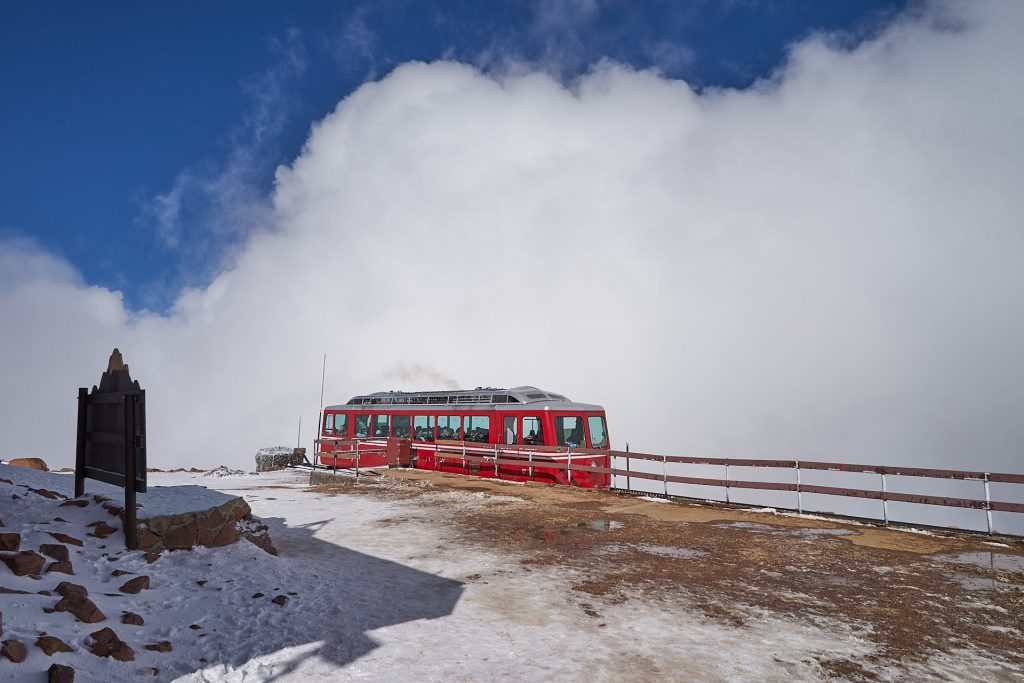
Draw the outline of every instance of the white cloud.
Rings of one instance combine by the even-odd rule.
[[[3,393],[0,456],[37,455],[67,465],[73,453],[75,387],[96,382],[111,347],[118,345],[148,392],[151,464],[249,464],[256,447],[293,440],[299,413],[308,426],[316,414],[323,351],[328,353],[327,402],[382,388],[428,388],[413,376],[457,377],[462,386],[534,384],[608,407],[613,440],[646,450],[723,455],[945,464],[1019,470],[1024,380],[1022,174],[1024,102],[1015,29],[1024,19],[1024,6],[1014,3],[935,5],[850,51],[817,37],[798,45],[782,72],[748,90],[695,93],[684,83],[606,63],[568,88],[537,72],[496,79],[456,63],[409,64],[355,92],[314,128],[301,157],[278,173],[273,200],[274,229],[251,234],[235,262],[206,289],[186,291],[168,317],[125,312],[118,294],[80,284],[60,261],[17,275],[18,286],[0,290],[0,319],[5,320],[3,375],[15,390]],[[18,243],[0,247],[14,261],[48,258]]]

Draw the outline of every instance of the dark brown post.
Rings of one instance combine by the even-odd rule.
[[[77,431],[74,494],[76,498],[84,495],[85,463],[86,440],[87,432],[88,388],[79,388],[78,399],[78,412]]]
[[[133,550],[138,548],[136,511],[135,440],[135,420],[136,394],[124,394],[124,455],[125,459],[124,470],[125,483],[124,504],[124,531],[126,547]]]

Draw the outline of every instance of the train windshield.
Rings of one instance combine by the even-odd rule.
[[[370,416],[367,414],[355,415],[355,436],[358,438],[364,438],[369,436],[370,429],[369,422]]]
[[[545,443],[541,418],[524,416],[522,429],[523,435],[523,445],[542,445]]]
[[[588,423],[592,448],[608,448],[609,444],[605,420],[603,416],[588,416]]]
[[[558,445],[562,446],[577,447],[586,447],[583,420],[582,416],[559,416],[555,418],[555,428]]]

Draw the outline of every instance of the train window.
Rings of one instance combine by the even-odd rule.
[[[504,444],[518,444],[517,423],[517,416],[505,416],[503,419]]]
[[[410,438],[411,430],[411,415],[394,415],[392,436],[396,438]]]
[[[390,415],[375,415],[373,423],[373,437],[386,437],[390,435],[389,424]]]
[[[608,448],[609,444],[605,420],[603,416],[588,416],[588,423],[590,434],[590,440],[593,448]]]
[[[523,443],[527,445],[542,445],[545,443],[542,425],[541,418],[537,417],[524,417],[522,429],[523,435]]]
[[[434,434],[435,420],[434,416],[428,416],[418,415],[413,418],[413,425],[414,439],[418,441],[434,442]]]
[[[437,417],[438,431],[438,440],[458,440],[460,437],[460,417],[451,415],[446,416],[442,415]]]
[[[360,414],[355,416],[355,438],[365,438],[370,436],[370,416],[367,414]]]
[[[348,434],[347,414],[335,414],[334,429],[335,435],[344,436]]]
[[[578,416],[559,416],[555,418],[555,428],[557,441],[559,446],[580,447],[586,447],[584,431],[583,418]]]
[[[463,425],[464,440],[469,441],[485,443],[489,441],[489,428],[490,420],[489,416],[464,416]]]
[[[334,428],[334,414],[324,414],[324,419],[323,434],[328,435],[333,434]]]

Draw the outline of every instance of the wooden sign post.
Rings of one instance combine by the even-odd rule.
[[[138,547],[136,492],[146,492],[145,393],[137,381],[133,381],[119,351],[115,347],[98,387],[79,389],[75,478],[75,497],[83,496],[86,477],[124,487],[124,514],[123,527],[126,545],[130,550]]]

